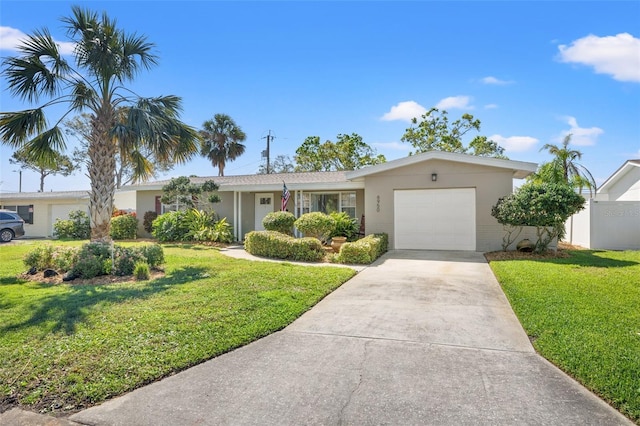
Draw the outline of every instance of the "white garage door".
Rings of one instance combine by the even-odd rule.
[[[394,213],[395,249],[454,250],[465,250],[476,251],[475,188],[459,188],[457,189],[400,190],[394,191]]]

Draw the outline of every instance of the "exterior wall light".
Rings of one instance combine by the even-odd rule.
[[[435,182],[436,180],[437,182],[437,177],[438,177],[437,173],[432,173],[431,176],[431,180]]]

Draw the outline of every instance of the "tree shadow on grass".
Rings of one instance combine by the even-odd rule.
[[[84,322],[92,312],[92,308],[103,303],[111,304],[118,303],[126,303],[133,300],[141,300],[168,290],[175,286],[199,279],[212,277],[211,272],[205,268],[197,267],[186,267],[175,270],[171,274],[149,282],[144,285],[133,286],[123,283],[117,283],[105,285],[70,285],[67,292],[48,296],[35,302],[30,306],[31,314],[28,318],[21,322],[0,327],[0,333],[15,332],[31,327],[35,327],[46,333],[61,331],[69,335],[75,333],[77,324]],[[48,288],[52,285],[41,283],[42,288]],[[44,324],[54,322],[53,326]]]
[[[545,263],[551,263],[561,265],[572,265],[585,267],[606,268],[617,268],[634,266],[640,264],[640,262],[628,260],[613,259],[613,258],[598,256],[597,253],[607,253],[607,251],[599,250],[575,250],[569,251],[570,256],[566,257],[555,257],[532,259],[522,258],[513,260],[532,260]]]

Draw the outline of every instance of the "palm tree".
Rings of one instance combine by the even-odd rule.
[[[568,147],[572,135],[568,134],[563,141],[562,146],[558,146],[553,144],[545,144],[540,150],[546,150],[555,158],[550,162],[543,164],[538,171],[532,176],[532,180],[559,183],[565,183],[581,192],[583,188],[588,188],[591,194],[598,189],[593,177],[589,170],[578,162],[583,157],[581,152]]]
[[[246,141],[246,135],[230,116],[223,114],[215,114],[213,120],[208,120],[203,123],[204,128],[200,133],[202,138],[201,149],[201,155],[208,158],[214,167],[218,167],[219,171],[219,176],[224,176],[224,170],[227,161],[233,161],[245,152],[245,146],[241,142]]]
[[[179,120],[181,99],[172,95],[142,99],[122,85],[131,81],[141,69],[148,69],[157,64],[157,57],[150,52],[155,47],[143,36],[125,33],[104,13],[100,15],[74,5],[71,16],[62,19],[69,37],[75,44],[73,65],[64,58],[48,30],[40,30],[27,37],[19,47],[20,56],[4,59],[2,74],[6,76],[11,94],[29,103],[38,103],[44,96],[48,101],[34,108],[16,112],[0,113],[0,135],[2,142],[16,148],[23,148],[30,155],[45,161],[52,158],[54,152],[63,150],[65,146],[61,123],[68,114],[86,111],[90,114],[91,130],[88,139],[88,171],[91,187],[89,203],[92,241],[108,241],[115,188],[116,156],[119,144],[125,139],[130,146],[143,146],[163,161],[185,162],[197,153],[199,137],[197,131]],[[46,107],[66,103],[70,109],[49,128],[44,111]],[[118,110],[125,106],[126,119],[119,119]]]

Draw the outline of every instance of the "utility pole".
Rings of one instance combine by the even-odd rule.
[[[266,157],[266,174],[270,174],[270,141],[276,136],[271,136],[271,132],[269,129],[267,137],[266,135],[267,144],[266,151],[263,151],[263,157]]]

